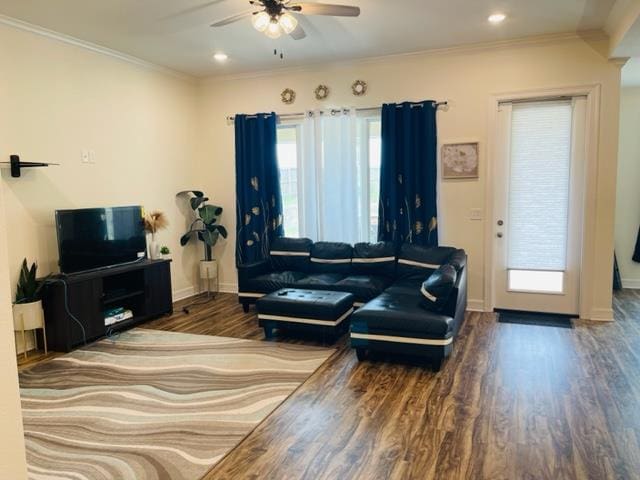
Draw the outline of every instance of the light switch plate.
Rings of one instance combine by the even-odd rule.
[[[478,208],[474,208],[470,210],[469,215],[470,220],[482,220],[483,216],[482,215],[482,210]]]

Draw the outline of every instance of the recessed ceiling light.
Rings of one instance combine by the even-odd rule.
[[[502,22],[506,19],[506,15],[502,13],[497,13],[493,14],[488,17],[488,21],[493,24],[498,24]]]
[[[227,60],[228,58],[227,54],[223,53],[215,53],[213,57],[216,61],[221,62],[223,62]]]

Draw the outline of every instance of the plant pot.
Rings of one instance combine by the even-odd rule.
[[[215,279],[217,276],[217,260],[206,261],[202,260],[204,261],[200,261],[200,278],[205,280],[208,279]]]
[[[171,260],[171,254],[161,254],[161,258],[164,260]]]
[[[39,300],[28,303],[19,303],[13,305],[13,310],[14,330],[18,331],[27,330],[31,330],[41,328],[44,326],[44,314],[42,306],[42,302]]]

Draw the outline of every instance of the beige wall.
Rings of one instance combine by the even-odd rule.
[[[485,240],[484,221],[469,220],[470,209],[485,209],[486,155],[490,98],[493,94],[596,84],[601,85],[600,128],[598,158],[596,226],[589,234],[587,243],[594,245],[595,253],[590,266],[594,283],[584,286],[590,309],[584,315],[602,319],[611,318],[611,262],[613,246],[613,216],[615,197],[615,174],[617,143],[617,127],[620,69],[606,60],[607,42],[602,39],[585,40],[574,38],[562,41],[535,43],[488,49],[455,49],[429,54],[400,56],[347,64],[331,65],[263,75],[208,80],[202,83],[201,115],[203,168],[211,171],[207,186],[215,201],[226,208],[225,223],[233,230],[235,223],[234,162],[234,128],[226,124],[225,116],[236,113],[251,113],[260,111],[297,112],[313,108],[335,106],[378,106],[384,102],[428,99],[449,100],[450,110],[438,114],[439,140],[478,139],[481,143],[482,162],[479,180],[445,182],[440,186],[441,198],[440,209],[443,243],[464,248],[469,253],[470,271],[469,306],[483,309]],[[234,265],[234,237],[217,251],[222,261],[222,281],[229,289],[237,283]],[[350,94],[350,84],[358,78],[369,83],[368,95],[358,98]],[[322,82],[332,89],[328,102],[317,102],[313,96],[313,89]],[[280,92],[289,86],[297,92],[296,104],[287,107],[280,102]]]
[[[594,282],[583,291],[590,305],[589,317],[606,318],[612,315],[609,283],[612,253],[619,82],[619,67],[606,61],[606,39],[537,41],[492,48],[468,48],[306,68],[285,72],[203,80],[198,84],[26,32],[0,26],[0,62],[11,67],[4,70],[0,82],[0,103],[7,122],[0,141],[0,157],[19,152],[25,160],[41,160],[61,163],[61,167],[27,171],[22,179],[11,179],[5,169],[2,174],[9,226],[8,238],[12,284],[22,257],[38,260],[43,272],[55,270],[57,257],[53,217],[53,209],[102,205],[141,204],[168,212],[172,227],[161,235],[161,242],[170,245],[174,254],[173,279],[176,296],[188,295],[196,284],[195,265],[201,254],[199,248],[181,249],[177,241],[186,221],[174,196],[177,191],[193,186],[204,189],[215,202],[225,207],[223,222],[232,234],[230,239],[216,247],[215,254],[221,261],[222,289],[234,291],[237,285],[234,257],[235,202],[233,128],[227,124],[224,116],[238,112],[275,111],[283,113],[328,106],[378,106],[384,102],[431,98],[450,101],[450,110],[438,113],[440,141],[475,139],[481,141],[481,179],[442,183],[440,187],[442,243],[464,247],[470,256],[470,306],[484,309],[485,221],[470,220],[470,209],[485,209],[489,100],[493,94],[596,84],[601,86],[596,216],[596,225],[586,244],[595,246],[590,268]],[[354,79],[365,79],[370,87],[366,97],[352,97],[349,88]],[[313,89],[322,82],[333,89],[327,103],[314,100]],[[280,102],[280,92],[289,86],[299,93],[295,104],[287,107]],[[81,149],[94,149],[97,159],[96,165],[81,165]]]
[[[159,209],[169,214],[170,228],[159,234],[159,241],[171,248],[173,255],[172,276],[174,292],[177,296],[189,295],[193,290],[195,270],[201,252],[192,246],[185,250],[178,245],[186,220],[175,197],[178,191],[199,186],[195,160],[197,153],[197,88],[196,83],[27,32],[0,25],[0,63],[3,67],[0,77],[0,114],[5,118],[0,140],[0,158],[6,162],[10,154],[17,153],[26,161],[57,162],[62,166],[25,171],[22,178],[14,179],[3,168],[1,186],[5,192],[8,232],[10,279],[14,285],[21,259],[37,260],[42,273],[57,271],[57,248],[53,213],[55,209],[142,204],[148,209]],[[81,152],[84,148],[95,150],[96,164],[81,165]]]
[[[0,460],[0,478],[21,480],[26,478],[26,464],[21,411],[17,376],[16,351],[13,339],[13,323],[10,299],[9,269],[6,232],[7,228],[5,216],[5,202],[0,188],[0,355],[0,433],[1,437]],[[0,129],[4,127],[4,123],[0,119]]]
[[[623,88],[621,92],[619,149],[617,187],[617,201],[615,231],[615,245],[623,286],[627,288],[640,288],[640,264],[632,261],[633,253],[640,223],[640,137],[638,129],[640,125],[640,87],[634,88]]]

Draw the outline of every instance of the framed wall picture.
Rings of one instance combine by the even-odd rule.
[[[441,173],[442,179],[475,179],[479,177],[479,142],[475,141],[471,142],[466,142],[446,143],[441,146]]]

